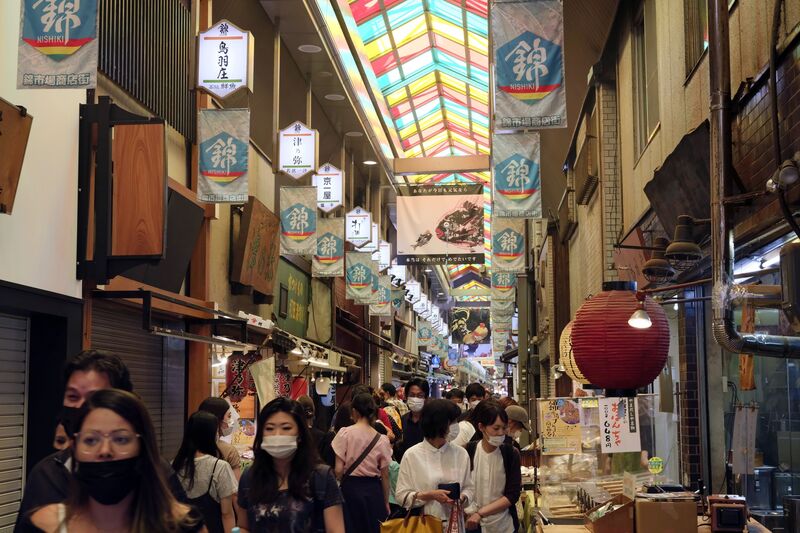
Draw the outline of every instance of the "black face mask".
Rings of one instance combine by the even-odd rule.
[[[139,484],[140,474],[138,467],[139,457],[112,461],[94,462],[88,462],[78,461],[75,476],[83,488],[94,500],[103,505],[113,505],[118,503],[128,495]]]
[[[77,422],[82,411],[82,408],[71,407],[67,406],[62,406],[59,416],[60,421],[63,426],[68,437],[72,438],[74,434],[78,430],[77,426]]]

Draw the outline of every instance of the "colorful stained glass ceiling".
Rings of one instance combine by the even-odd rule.
[[[489,154],[488,0],[350,0],[349,5],[368,59],[390,111],[406,157],[420,157]]]

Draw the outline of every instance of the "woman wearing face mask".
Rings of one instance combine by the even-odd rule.
[[[437,399],[426,403],[422,410],[421,419],[424,441],[407,450],[401,461],[395,496],[400,505],[404,507],[424,507],[424,513],[445,520],[449,519],[452,500],[449,490],[439,488],[440,485],[458,483],[460,491],[460,497],[464,506],[469,506],[474,497],[474,487],[467,453],[463,448],[449,444],[457,435],[460,409],[449,400]]]
[[[164,477],[152,422],[142,402],[131,393],[114,389],[105,389],[94,392],[87,400],[76,423],[77,431],[72,452],[73,486],[65,503],[47,505],[34,512],[31,518],[32,524],[47,533],[96,531],[99,525],[106,531],[122,531],[131,533],[206,532],[202,518],[185,505],[177,502],[170,492]]]
[[[392,448],[387,437],[379,434],[373,427],[377,409],[373,397],[368,392],[356,395],[352,402],[352,414],[355,424],[341,429],[332,442],[332,446],[336,456],[335,474],[341,481],[341,488],[345,503],[345,514],[347,531],[357,533],[379,533],[380,525],[389,514],[389,465],[392,455]]]
[[[225,399],[217,397],[208,397],[199,406],[198,411],[205,411],[214,415],[218,421],[218,427],[217,438],[230,436],[233,432],[238,419],[238,414],[232,406]],[[237,481],[241,478],[241,459],[237,450],[231,445],[224,441],[217,439],[217,446],[220,452],[220,456],[229,464]]]
[[[215,416],[205,411],[198,411],[192,415],[187,422],[182,443],[175,459],[172,464],[189,498],[189,503],[202,512],[209,533],[229,533],[235,524],[235,519],[232,502],[238,484],[228,463],[219,458],[219,451],[216,444],[216,438],[218,422]]]
[[[254,463],[242,476],[239,487],[239,505],[245,512],[239,519],[240,533],[345,533],[342,509],[342,498],[330,467],[320,463],[307,428],[305,412],[298,402],[280,397],[268,403],[260,412],[257,422],[257,431],[254,443]]]
[[[474,410],[473,419],[477,424],[481,440],[472,440],[466,445],[475,484],[475,501],[466,511],[467,520],[466,524],[468,532],[495,533],[508,533],[518,531],[519,526],[515,505],[520,496],[521,486],[520,455],[514,447],[505,443],[508,418],[505,410],[496,401],[488,400],[480,403]]]

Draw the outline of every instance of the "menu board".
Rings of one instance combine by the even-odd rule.
[[[539,407],[541,438],[541,455],[555,455],[575,453],[581,453],[581,443],[580,408],[576,401],[568,399],[539,400]]]

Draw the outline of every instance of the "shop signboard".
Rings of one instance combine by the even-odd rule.
[[[207,30],[199,33],[198,38],[198,74],[197,87],[219,98],[224,98],[241,89],[252,90],[254,50],[254,38],[250,32],[241,29],[232,23],[224,19],[219,21]]]
[[[540,137],[538,133],[514,133],[493,136],[492,144],[493,186],[493,217],[502,217],[540,218],[542,213],[541,202],[540,169]]]
[[[310,128],[299,120],[279,131],[279,160],[278,171],[282,172],[295,179],[300,179],[317,169],[318,151],[318,131]]]
[[[599,399],[599,406],[601,441],[601,453],[612,453],[637,452],[641,451],[641,441],[639,429],[638,406],[637,398],[606,397]]]
[[[419,281],[413,280],[408,280],[405,285],[406,295],[406,301],[410,303],[414,304],[420,299],[421,295],[421,285]]]
[[[279,256],[279,232],[280,222],[277,216],[256,198],[251,196],[246,204],[243,215],[238,239],[233,249],[233,264],[231,270],[231,281],[243,285],[252,287],[256,291],[265,295],[273,295],[274,283],[276,278]]]
[[[372,222],[371,225],[370,240],[366,243],[358,247],[359,251],[372,253],[377,252],[380,241],[379,233],[380,234],[379,226],[376,222]]]
[[[339,277],[344,275],[344,218],[319,218],[317,222],[318,226],[317,249],[312,259],[312,277]]]
[[[199,111],[198,120],[199,151],[198,198],[201,202],[218,203],[245,203],[248,197],[248,184],[250,113],[249,109],[205,109]]]
[[[317,252],[317,226],[316,187],[281,187],[280,192],[281,254],[312,255]]]
[[[492,272],[511,272],[516,273],[523,272],[525,267],[525,219],[517,218],[502,218],[492,217]]]
[[[33,117],[0,97],[0,213],[11,214],[13,209],[17,189],[19,182]]]
[[[483,186],[479,184],[459,184],[455,185],[421,185],[404,187],[397,199],[397,264],[482,264],[484,260],[484,207]]]
[[[581,439],[580,410],[577,402],[570,399],[548,399],[539,401],[542,455],[555,455],[581,453]]]
[[[380,273],[390,268],[391,256],[391,243],[380,239],[377,251],[373,252],[373,259],[378,261],[378,267]]]
[[[345,240],[358,247],[368,243],[372,236],[372,220],[371,213],[358,206],[346,214]]]
[[[278,264],[278,281],[280,289],[277,310],[277,326],[283,330],[299,337],[305,337],[308,323],[308,310],[310,298],[310,278],[306,273],[282,257]]]
[[[563,40],[563,8],[561,0],[537,0],[508,3],[499,2],[492,5],[491,29],[495,70],[495,129],[538,129],[567,127]]]
[[[43,0],[21,0],[21,9],[17,69],[17,89],[43,88],[48,89],[91,89],[96,87],[98,58],[98,0],[67,1]]]
[[[324,163],[312,177],[312,184],[317,187],[317,205],[319,209],[327,213],[332,211],[342,205],[343,191],[343,171],[339,169],[330,163]]]

